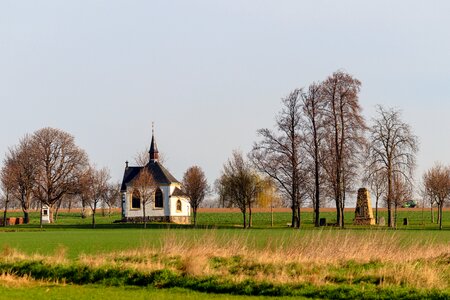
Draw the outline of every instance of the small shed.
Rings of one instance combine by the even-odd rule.
[[[49,207],[47,205],[43,205],[41,209],[41,219],[42,223],[50,223],[50,214]]]

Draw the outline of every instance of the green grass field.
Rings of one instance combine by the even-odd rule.
[[[163,289],[132,287],[115,287],[99,285],[86,285],[82,286],[72,285],[64,285],[50,284],[48,285],[40,286],[22,287],[0,286],[0,299],[29,299],[31,294],[33,299],[38,300],[56,299],[67,300],[71,300],[90,299],[94,300],[115,299],[129,299],[142,300],[146,299],[171,300],[185,300],[208,299],[226,300],[279,299],[308,299],[301,297],[279,297],[249,296],[233,295],[209,294],[196,292],[186,289],[172,288],[174,289]]]
[[[154,223],[143,229],[141,224],[116,224],[112,222],[120,218],[119,213],[108,216],[97,215],[97,229],[90,229],[91,218],[82,219],[77,213],[60,213],[56,224],[47,224],[40,228],[37,213],[31,213],[31,224],[0,227],[0,272],[26,274],[52,282],[44,284],[14,285],[0,282],[0,299],[18,298],[55,299],[121,299],[126,296],[138,299],[247,299],[250,294],[264,295],[259,286],[265,282],[274,282],[275,286],[266,288],[270,295],[293,295],[306,298],[330,298],[347,299],[364,296],[369,299],[385,298],[422,299],[447,299],[450,294],[450,211],[444,211],[444,230],[438,230],[437,224],[431,224],[429,211],[400,211],[398,218],[399,222],[396,230],[373,226],[360,227],[352,225],[353,213],[346,213],[346,229],[342,230],[332,226],[313,228],[312,213],[302,213],[302,229],[298,230],[286,227],[290,220],[290,213],[274,213],[274,227],[270,227],[271,213],[254,213],[252,230],[241,229],[241,213],[199,213],[197,229],[192,226]],[[92,279],[72,282],[80,285],[54,283],[53,280],[71,282],[70,276],[83,270],[94,273],[104,269],[139,272],[143,274],[153,274],[154,270],[169,270],[168,282],[163,289],[154,289],[160,284],[149,278],[139,287],[125,282],[128,275],[118,275],[118,285]],[[331,224],[335,219],[334,213],[326,212],[321,215]],[[341,243],[345,247],[342,254],[335,254],[329,247],[339,247]],[[52,268],[54,263],[57,268],[49,273],[42,273],[42,268]],[[401,225],[403,218],[408,218],[409,226]],[[35,267],[26,266],[27,260],[36,263]],[[250,289],[239,285],[247,281]],[[17,211],[9,216],[22,216]]]

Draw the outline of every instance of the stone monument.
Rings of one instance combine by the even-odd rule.
[[[360,188],[358,191],[357,201],[356,205],[355,214],[354,224],[357,225],[375,225],[375,221],[371,205],[370,193],[369,192],[366,188]]]

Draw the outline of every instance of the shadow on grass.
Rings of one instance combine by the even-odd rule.
[[[443,230],[439,230],[439,228],[416,226],[412,227],[404,226],[400,226],[396,228],[392,228],[375,226],[357,226],[351,225],[341,228],[334,226],[315,227],[311,225],[306,225],[300,229],[280,226],[273,227],[267,226],[255,226],[251,228],[244,229],[241,225],[231,225],[227,224],[219,225],[193,225],[166,223],[147,223],[147,230],[158,229],[183,229],[192,230],[219,229],[248,230],[252,230],[256,231],[263,230],[284,230],[289,229],[293,231],[299,231],[330,230],[334,230],[339,231],[343,230],[348,231],[448,231],[450,228],[443,228]],[[97,224],[93,229],[91,224],[61,224],[55,223],[53,224],[44,224],[42,229],[39,224],[27,224],[4,227],[0,227],[0,232],[31,231],[64,230],[74,229],[99,230],[130,229],[140,229],[145,230],[142,223],[107,223]]]

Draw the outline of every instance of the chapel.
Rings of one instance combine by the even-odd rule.
[[[182,224],[190,224],[190,204],[187,197],[181,188],[181,184],[159,161],[159,152],[155,141],[154,130],[152,130],[152,137],[150,146],[148,163],[144,166],[130,166],[126,163],[121,189],[122,199],[122,221],[127,222],[143,222],[143,205],[138,193],[133,187],[133,182],[143,168],[147,168],[154,179],[157,186],[154,193],[154,200],[146,204],[146,219],[150,222],[168,222]]]

